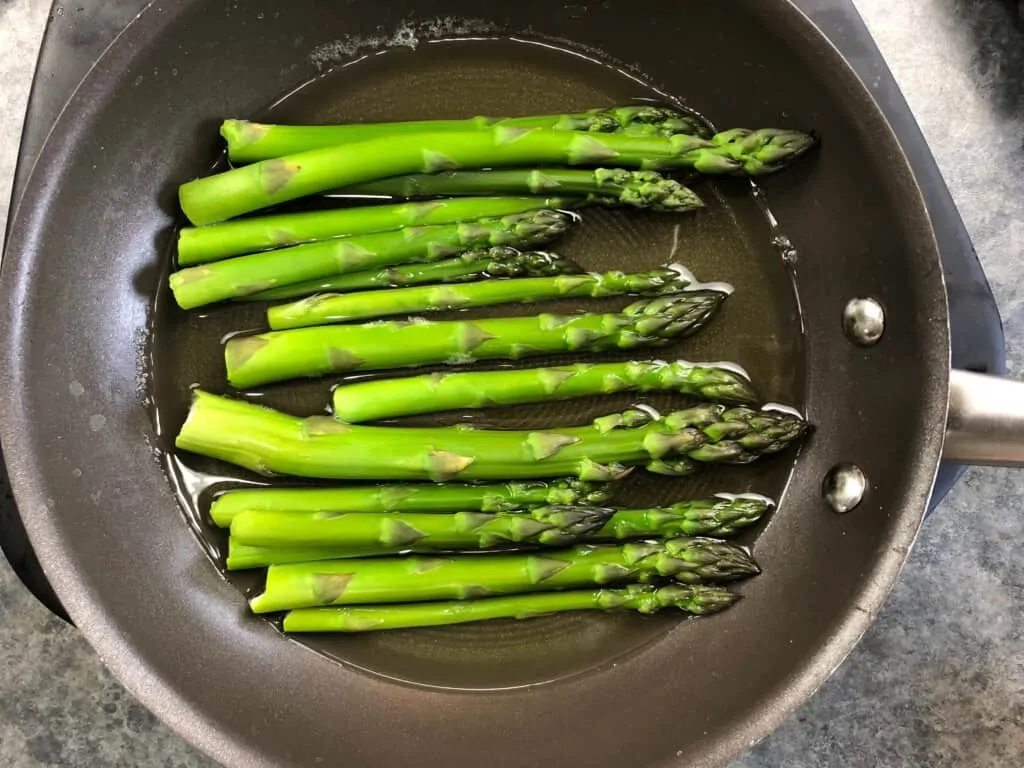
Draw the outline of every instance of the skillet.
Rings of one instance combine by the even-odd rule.
[[[341,754],[356,764],[439,763],[529,765],[571,754],[587,765],[716,765],[764,734],[811,691],[849,649],[875,613],[914,537],[942,449],[950,373],[945,300],[933,234],[905,159],[875,105],[836,52],[786,3],[738,3],[727,12],[709,3],[630,3],[628,34],[620,3],[550,15],[541,4],[521,3],[496,25],[403,23],[413,8],[295,3],[272,21],[194,1],[141,16],[97,66],[60,119],[27,185],[4,266],[5,364],[10,379],[3,401],[3,439],[19,501],[44,566],[72,616],[114,670],[147,705],[214,756],[229,764],[330,764]],[[794,122],[813,126],[828,138],[812,165],[764,182],[772,210],[799,251],[796,274],[805,332],[792,381],[773,380],[768,394],[798,400],[817,430],[791,471],[777,462],[750,482],[782,496],[781,509],[755,546],[766,573],[750,584],[740,606],[712,622],[666,626],[613,660],[599,649],[580,673],[530,688],[512,688],[520,672],[488,692],[456,690],[436,655],[415,665],[434,668],[431,688],[410,669],[403,684],[345,666],[284,641],[268,625],[248,620],[237,589],[222,581],[198,547],[149,448],[161,439],[141,401],[152,389],[138,378],[160,263],[173,223],[176,184],[204,172],[215,153],[212,128],[224,114],[254,114],[296,85],[360,53],[347,45],[323,46],[312,63],[296,56],[296,39],[380,38],[379,26],[400,38],[529,31],[532,40],[636,64],[647,80],[685,98],[720,124]],[[972,385],[1010,386],[958,375],[951,449],[974,461],[1017,459],[1012,431],[998,443],[976,440],[975,423],[961,416]],[[867,496],[850,516],[834,516],[821,499],[821,481],[838,462],[856,462],[870,480]],[[875,297],[885,309],[885,334],[872,348],[854,345],[842,330],[842,308],[857,295]],[[276,113],[321,119],[335,81],[329,75]],[[417,3],[417,18],[467,17],[459,3]],[[476,109],[490,94],[473,91],[474,105],[452,87],[438,109]],[[724,203],[756,234],[757,219],[734,189]],[[753,246],[755,257],[785,273],[774,250]],[[514,652],[499,647],[497,656],[523,656],[524,637],[518,635]],[[739,313],[728,321],[749,329],[753,313]],[[556,650],[579,656],[578,637]],[[180,62],[162,78],[154,62]],[[535,656],[551,638],[524,644]]]

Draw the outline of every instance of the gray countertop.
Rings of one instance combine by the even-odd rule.
[[[1024,471],[972,469],[928,521],[882,614],[854,653],[818,694],[772,735],[733,767],[846,768],[904,766],[978,768],[1024,765],[1024,566],[1017,547],[1024,538]],[[1018,275],[1024,271],[1024,34],[1011,29],[1009,3],[999,0],[856,0],[934,151],[992,283],[1007,332],[1009,374],[1024,379],[1024,295]],[[78,633],[47,613],[0,560],[0,764],[7,766],[204,766],[212,764],[158,722],[114,681]],[[0,0],[0,230],[2,234],[21,121],[50,0]]]

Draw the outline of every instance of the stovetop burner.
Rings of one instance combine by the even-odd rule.
[[[882,108],[906,152],[929,209],[939,245],[948,292],[951,329],[952,360],[954,367],[992,374],[1005,373],[1005,353],[1002,327],[995,302],[963,222],[912,114],[860,16],[850,0],[791,0],[828,36],[865,83],[872,83],[872,93]],[[114,39],[152,0],[81,0],[66,10],[55,0],[44,38],[30,98],[12,194],[11,222],[31,167],[59,113],[84,75]],[[25,534],[0,455],[0,547],[23,582],[54,613],[66,619],[67,615],[45,577]],[[958,465],[942,464],[928,511],[932,511],[955,483],[964,469]]]

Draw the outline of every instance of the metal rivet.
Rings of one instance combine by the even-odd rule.
[[[860,503],[867,488],[867,479],[860,467],[851,463],[841,463],[836,465],[826,473],[822,487],[822,492],[825,499],[837,513],[844,514],[854,509]]]
[[[843,328],[848,338],[855,343],[862,346],[870,346],[878,342],[883,335],[885,323],[884,311],[880,303],[872,298],[854,298],[847,303],[843,312]]]

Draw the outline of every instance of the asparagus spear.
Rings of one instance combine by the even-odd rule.
[[[308,151],[263,161],[185,183],[179,188],[179,201],[186,216],[195,225],[210,224],[298,198],[393,176],[461,169],[557,165],[646,169],[691,168],[702,174],[735,174],[758,175],[783,169],[815,144],[815,137],[802,132],[773,129],[725,131],[707,140],[681,133],[667,138],[538,129],[529,130],[502,126],[478,131],[398,135]]]
[[[693,191],[674,180],[663,176],[655,171],[632,171],[615,168],[581,169],[546,168],[479,171],[454,171],[432,174],[421,174],[391,178],[371,182],[340,191],[349,195],[371,195],[405,198],[444,196],[509,194],[544,194],[555,193],[566,196],[581,197],[584,203],[599,205],[623,205],[664,212],[684,212],[703,207],[703,202]]]
[[[501,595],[643,581],[662,578],[689,584],[734,580],[760,572],[756,563],[744,549],[711,539],[681,538],[652,542],[632,542],[621,546],[586,545],[536,554],[509,554],[390,557],[278,565],[268,568],[265,591],[249,600],[252,611],[262,613],[330,605],[414,602],[428,600],[464,600]]]
[[[210,517],[218,527],[229,527],[234,517],[242,511],[315,512],[447,512],[465,510],[498,513],[551,505],[600,505],[612,499],[612,485],[587,483],[572,478],[549,481],[518,482],[490,485],[431,484],[373,485],[324,488],[288,488],[274,487],[225,491],[211,504]]]
[[[409,315],[429,312],[513,303],[526,303],[564,298],[592,298],[625,295],[659,296],[683,293],[693,283],[693,276],[683,268],[674,265],[636,273],[610,272],[474,282],[458,286],[423,286],[345,294],[319,294],[292,303],[270,307],[267,313],[270,329],[281,330],[403,314]]]
[[[727,537],[757,522],[775,504],[770,499],[754,494],[720,494],[712,498],[681,502],[667,507],[647,509],[617,509],[603,528],[580,537],[588,541],[620,541],[642,538],[696,535]],[[407,546],[356,546],[345,543],[312,545],[312,541],[323,541],[316,532],[321,521],[314,513],[294,512],[274,512],[274,521],[289,526],[289,531],[282,538],[264,546],[243,543],[233,535],[229,538],[228,570],[238,570],[290,563],[385,555],[405,551],[423,551],[417,542]],[[300,546],[292,541],[295,537],[311,544]],[[303,529],[296,533],[290,528]]]
[[[585,537],[594,540],[624,540],[656,536],[665,537],[684,535],[698,535],[727,537],[759,521],[774,504],[772,500],[756,494],[721,494],[710,498],[677,502],[670,506],[645,509],[617,509],[603,529]]]
[[[229,536],[228,543],[228,550],[225,564],[228,571],[239,571],[266,567],[270,565],[331,560],[342,558],[373,556],[375,552],[343,548],[298,548],[264,547],[241,544]]]
[[[375,271],[357,272],[279,287],[240,298],[246,301],[265,301],[293,298],[325,292],[337,292],[385,288],[428,283],[451,283],[493,277],[534,277],[581,273],[582,269],[573,261],[553,253],[534,251],[522,251],[506,246],[497,246],[486,249],[466,252],[453,258],[433,263],[400,265]]]
[[[395,231],[357,235],[242,256],[180,270],[170,275],[170,287],[179,306],[188,309],[224,300],[256,294],[276,287],[381,267],[412,262],[436,261],[468,249],[494,245],[524,246],[541,243],[563,233],[573,221],[568,214],[543,209],[538,211],[464,223],[407,228]]]
[[[256,546],[279,546],[288,548],[337,546],[352,549],[367,549],[381,553],[411,551],[422,552],[459,549],[488,549],[509,544],[531,544],[549,547],[574,543],[603,528],[615,511],[602,507],[548,506],[522,512],[494,513],[463,511],[446,514],[402,512],[371,513],[323,512],[284,512],[265,510],[246,510],[238,514],[231,523],[231,537],[238,543]]]
[[[531,431],[473,429],[467,425],[431,428],[348,425],[324,416],[298,418],[258,405],[195,390],[187,417],[175,440],[179,449],[219,459],[264,475],[277,474],[329,479],[388,480],[500,480],[574,476],[586,481],[604,482],[625,477],[633,466],[683,457],[697,462],[746,463],[783,449],[806,432],[806,423],[790,412],[704,404],[654,419],[647,411],[635,410],[600,418],[587,426]]]
[[[727,537],[757,522],[774,504],[770,499],[754,494],[722,494],[711,498],[679,502],[667,507],[643,509],[605,509],[589,507],[543,507],[527,512],[429,514],[413,513],[346,513],[275,510],[243,510],[233,519],[227,563],[232,570],[286,563],[456,549],[483,549],[504,544],[564,545],[578,541],[624,541],[632,539],[701,535]],[[533,537],[534,530],[543,534],[539,541]],[[511,524],[512,535],[504,534]]]
[[[665,476],[678,477],[689,475],[695,473],[698,469],[698,464],[688,457],[684,456],[682,457],[675,457],[658,459],[648,463],[645,467],[649,472]]]
[[[456,223],[511,215],[541,209],[563,208],[568,204],[559,198],[533,197],[477,197],[472,199],[438,200],[424,202],[363,206],[255,217],[203,227],[184,227],[178,233],[178,265],[182,267],[219,260],[233,256],[305,243],[412,227]]]
[[[635,361],[619,363],[581,363],[558,367],[441,373],[342,384],[333,391],[333,408],[336,418],[353,423],[449,410],[483,408],[494,405],[509,405],[560,400],[625,391],[647,392],[661,390],[672,390],[706,399],[732,403],[748,403],[758,400],[746,374],[738,367],[727,364],[697,364],[679,360],[673,362],[655,361]]]
[[[227,120],[222,123],[221,134],[226,141],[229,157],[236,162],[252,162],[331,146],[410,134],[471,131],[502,126],[521,129],[544,128],[555,130],[600,132],[604,133],[624,131],[638,135],[706,134],[706,127],[699,119],[679,111],[646,105],[596,109],[574,114],[504,118],[480,117],[456,120],[406,121],[402,122],[307,126],[269,125],[240,120]]]
[[[489,318],[449,321],[410,320],[294,329],[232,338],[225,344],[225,362],[229,383],[239,389],[299,377],[313,377],[333,373],[376,370],[436,364],[460,364],[478,360],[515,359],[539,355],[581,351],[595,352],[664,345],[673,339],[692,335],[709,322],[727,296],[724,292],[704,290],[635,302],[618,313],[561,315],[543,313],[535,316]]]
[[[354,606],[298,609],[288,612],[284,618],[283,629],[287,633],[330,632],[359,632],[448,625],[496,619],[523,619],[569,611],[633,611],[647,615],[663,610],[676,609],[695,615],[709,615],[726,609],[739,599],[737,595],[722,587],[698,585],[670,584],[662,586],[633,584],[620,589],[571,590],[468,600],[373,606]]]

